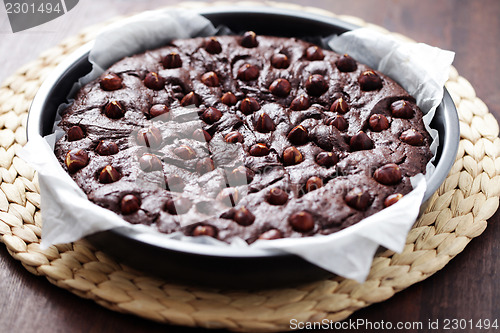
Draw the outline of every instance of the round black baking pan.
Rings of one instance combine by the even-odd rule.
[[[325,278],[332,274],[292,254],[249,248],[220,247],[182,242],[144,234],[128,228],[118,228],[88,236],[89,241],[121,262],[143,271],[180,283],[221,288],[265,288],[285,286]],[[223,25],[236,32],[252,30],[258,34],[302,38],[310,36],[324,37],[345,32],[357,28],[356,26],[333,18],[295,11],[264,7],[256,7],[248,9],[226,7],[222,8],[214,8],[198,11],[216,26]],[[88,53],[92,46],[88,44],[78,50],[66,59],[41,86],[31,106],[28,121],[28,139],[38,136],[51,134],[58,106],[65,102],[73,84],[92,69],[88,59]],[[454,162],[459,143],[459,121],[454,104],[449,94],[445,91],[444,97],[431,124],[439,133],[439,146],[434,164],[436,168],[428,183],[423,202],[427,201],[445,179]]]

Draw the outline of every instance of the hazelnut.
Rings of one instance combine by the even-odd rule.
[[[301,95],[293,99],[290,105],[290,109],[294,111],[300,111],[305,110],[309,108],[310,104],[309,98],[306,96],[301,94]]]
[[[232,186],[245,185],[251,183],[255,175],[255,173],[251,170],[244,166],[239,166],[231,171],[227,176],[230,185]]]
[[[220,213],[220,218],[227,219],[233,219],[235,213],[235,209],[234,208],[230,208],[232,209],[227,210],[221,214]]]
[[[230,187],[227,187],[222,190],[217,196],[217,200],[221,201],[223,204],[229,207],[234,207],[239,201],[239,195],[238,191],[234,188]]]
[[[399,100],[394,102],[393,102],[390,107],[391,111],[393,117],[407,119],[413,118],[414,112],[410,104],[407,102],[403,100]]]
[[[424,142],[424,138],[422,134],[414,129],[410,129],[405,131],[400,135],[400,140],[408,144],[415,146],[419,146],[423,144]]]
[[[182,192],[185,186],[183,179],[179,176],[175,174],[171,174],[173,175],[165,176],[165,179],[166,189],[173,192]]]
[[[71,150],[66,154],[65,163],[68,169],[69,174],[70,173],[74,173],[88,165],[89,161],[89,158],[88,153],[81,149],[74,149],[72,150]]]
[[[336,65],[339,71],[344,72],[352,72],[356,70],[357,66],[356,61],[347,54],[344,54],[336,61]]]
[[[156,171],[160,171],[164,168],[161,161],[156,155],[152,154],[144,154],[139,160],[140,167],[143,171],[148,172]]]
[[[295,127],[288,133],[287,138],[291,143],[297,145],[301,145],[305,144],[308,140],[308,133],[307,129],[303,126],[299,125]]]
[[[260,105],[256,99],[252,97],[248,97],[244,99],[243,99],[240,104],[240,110],[246,115],[248,115],[260,109]]]
[[[385,130],[389,128],[389,122],[387,118],[383,115],[379,114],[374,114],[370,116],[369,121],[369,126],[372,131],[379,132]]]
[[[402,174],[399,166],[393,163],[389,163],[377,169],[374,173],[373,178],[378,182],[385,185],[394,185],[400,182],[402,178]]]
[[[313,230],[315,225],[313,216],[309,213],[305,211],[301,211],[291,215],[288,220],[289,223],[294,230],[298,232],[305,233]]]
[[[206,43],[205,45],[205,49],[208,53],[213,54],[217,54],[221,53],[222,49],[222,47],[220,43],[215,37],[211,37]]]
[[[140,129],[137,133],[137,141],[139,145],[146,146],[153,149],[160,147],[160,146],[162,142],[162,135],[159,129],[153,126],[148,127],[150,128],[144,128]]]
[[[392,194],[387,197],[386,198],[384,201],[384,206],[387,207],[388,207],[394,204],[400,200],[403,196],[401,193],[394,193],[396,194]]]
[[[282,238],[282,234],[279,230],[275,229],[271,229],[261,234],[258,239],[263,240],[269,240],[278,239]]]
[[[321,152],[316,156],[315,160],[318,165],[328,168],[333,166],[337,164],[339,160],[337,155],[333,152]]]
[[[149,113],[150,117],[153,118],[160,116],[169,112],[170,110],[166,105],[162,104],[155,104],[157,105],[154,105],[150,108]]]
[[[201,81],[207,86],[211,87],[215,87],[219,85],[219,79],[216,73],[212,71],[210,72],[204,73],[201,77]]]
[[[182,145],[174,149],[174,154],[176,155],[180,158],[186,160],[194,159],[196,157],[196,153],[190,146],[186,145]]]
[[[291,86],[288,80],[280,78],[272,82],[269,88],[270,92],[274,95],[280,97],[284,97],[288,96],[291,90]]]
[[[239,68],[239,69],[237,73],[237,78],[240,80],[245,81],[249,81],[256,80],[258,77],[260,72],[258,67],[254,65],[246,64]]]
[[[337,115],[332,118],[328,119],[326,122],[327,125],[331,125],[335,127],[340,131],[344,131],[348,128],[348,124],[344,117],[341,115]]]
[[[306,89],[309,95],[316,96],[320,96],[325,93],[328,89],[328,83],[325,79],[323,75],[318,74],[314,74],[310,76],[309,77],[305,84]]]
[[[203,236],[216,237],[217,231],[216,233],[216,229],[212,226],[206,225],[199,225],[195,227],[191,235],[196,237],[199,236]]]
[[[80,140],[85,137],[85,136],[84,132],[80,126],[73,126],[67,130],[67,140],[71,142],[72,141],[76,141]]]
[[[144,80],[144,85],[148,88],[154,90],[161,90],[164,88],[165,84],[165,79],[158,74],[154,72],[149,72],[146,76]]]
[[[173,97],[178,100],[182,100],[183,97],[184,99],[185,93],[184,88],[179,84],[173,84],[171,87],[173,93]]]
[[[355,209],[363,211],[365,210],[370,206],[372,199],[369,193],[364,191],[359,188],[356,187],[348,192],[345,198],[346,204]]]
[[[106,184],[106,183],[110,183],[118,181],[122,176],[122,175],[117,169],[110,165],[108,165],[102,169],[100,173],[98,178],[99,182]]]
[[[342,114],[344,114],[350,110],[349,106],[342,97],[340,97],[333,102],[330,108],[330,111],[335,112]]]
[[[233,220],[240,225],[244,226],[248,226],[252,224],[255,220],[255,216],[244,206],[242,206],[234,213]]]
[[[274,187],[269,192],[266,197],[266,200],[269,204],[274,205],[284,205],[288,200],[288,194],[280,188]]]
[[[298,164],[302,162],[303,160],[303,156],[301,152],[295,147],[289,147],[284,150],[283,155],[283,162],[285,166],[289,166]]]
[[[127,194],[121,199],[120,203],[120,207],[122,214],[127,215],[137,212],[140,208],[141,203],[138,197],[132,194]]]
[[[222,116],[222,112],[214,107],[208,107],[203,113],[201,117],[202,120],[208,124],[212,124],[218,121]]]
[[[221,98],[221,102],[226,105],[231,106],[236,104],[237,103],[237,99],[235,95],[234,94],[230,92],[226,92]]]
[[[198,161],[196,165],[196,171],[200,174],[204,174],[214,170],[215,168],[214,163],[212,159],[208,157],[207,157]]]
[[[371,70],[367,70],[360,75],[358,79],[358,82],[360,85],[361,90],[366,91],[370,91],[377,90],[381,88],[382,88],[382,81],[380,77],[373,71]]]
[[[164,209],[169,213],[173,215],[181,215],[186,213],[190,210],[192,206],[192,202],[188,199],[183,197],[178,197],[174,199],[169,199],[165,204]]]
[[[104,140],[100,141],[95,150],[97,154],[104,156],[106,156],[113,155],[118,153],[119,149],[116,143],[113,142],[108,140]]]
[[[171,52],[163,57],[161,60],[163,66],[167,69],[178,68],[182,66],[182,61],[179,54],[175,52]]]
[[[305,186],[305,190],[306,192],[310,192],[320,188],[323,187],[323,183],[322,179],[316,176],[311,176],[307,181]]]
[[[278,54],[274,54],[271,58],[271,65],[276,68],[280,69],[284,69],[289,67],[290,65],[290,61],[287,55],[279,53]]]
[[[349,145],[350,145],[351,151],[368,150],[373,148],[373,143],[366,133],[362,131],[351,137]]]
[[[317,46],[311,46],[307,48],[306,53],[306,59],[310,61],[322,60],[324,59],[324,55],[322,49]]]
[[[253,48],[258,46],[258,43],[257,38],[255,32],[251,31],[248,31],[247,33],[246,31],[242,37],[241,42],[240,41],[241,46],[248,48]]]
[[[111,101],[106,104],[104,110],[105,115],[109,118],[114,119],[118,119],[124,116],[125,112],[124,108],[123,107],[119,101]]]
[[[212,138],[212,136],[206,131],[200,128],[199,128],[195,130],[192,135],[192,138],[198,141],[205,142],[209,142]]]
[[[190,92],[182,98],[181,103],[182,106],[196,105],[197,107],[200,103],[200,100],[198,96],[193,92]]]
[[[243,143],[244,139],[242,134],[237,131],[233,131],[229,133],[224,138],[227,143],[235,143],[240,142],[238,143]]]
[[[270,149],[263,143],[258,143],[253,145],[252,145],[249,150],[250,155],[259,157],[268,155],[270,153]]]
[[[117,74],[113,73],[108,73],[101,78],[99,83],[100,83],[101,90],[102,89],[106,91],[112,91],[117,90],[122,88],[122,80]]]
[[[275,130],[275,125],[273,121],[269,116],[268,114],[264,112],[257,116],[256,121],[255,119],[254,125],[256,130],[262,133],[267,133]]]

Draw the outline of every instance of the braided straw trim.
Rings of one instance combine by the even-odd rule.
[[[31,273],[44,276],[52,283],[81,297],[92,299],[102,306],[118,312],[129,313],[160,322],[181,325],[255,332],[290,330],[289,321],[293,318],[299,321],[343,320],[358,309],[389,298],[399,291],[430,276],[442,268],[468,244],[472,238],[479,236],[487,226],[486,220],[494,214],[499,205],[500,185],[500,143],[498,123],[485,105],[475,94],[474,87],[453,68],[446,86],[456,104],[460,120],[461,139],[456,160],[446,180],[430,200],[429,206],[410,232],[403,252],[399,254],[387,251],[375,257],[367,281],[362,284],[342,278],[331,279],[290,288],[250,292],[242,291],[234,292],[202,289],[171,284],[121,265],[83,240],[70,244],[53,246],[46,250],[41,250],[39,245],[41,233],[40,197],[37,176],[33,169],[15,155],[26,142],[25,129],[28,109],[37,89],[52,69],[76,48],[93,39],[104,25],[97,25],[84,30],[78,35],[41,54],[39,58],[21,68],[0,86],[0,239],[6,246],[9,253]],[[386,29],[366,23],[357,17],[338,16],[320,9],[287,4],[265,2],[269,5],[331,16],[387,33]],[[199,8],[210,4],[197,2],[180,4],[183,8]],[[255,6],[263,3],[245,2],[237,4]],[[408,41],[403,35],[392,34],[403,40]],[[234,5],[234,3],[215,3],[219,5]]]

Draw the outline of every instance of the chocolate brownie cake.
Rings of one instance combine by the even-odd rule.
[[[176,40],[162,48],[126,58],[116,63],[98,79],[84,86],[64,113],[59,125],[66,133],[56,144],[55,152],[62,165],[93,202],[117,213],[129,222],[150,225],[164,233],[181,232],[190,236],[209,236],[228,242],[239,236],[250,244],[256,240],[329,234],[352,225],[394,203],[411,190],[410,177],[423,172],[431,156],[429,135],[424,128],[422,113],[411,96],[394,81],[345,55],[340,55],[298,39],[261,36],[249,31],[242,36],[225,36]]]

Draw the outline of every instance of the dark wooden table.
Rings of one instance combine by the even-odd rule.
[[[476,89],[477,94],[488,106],[496,118],[500,120],[500,52],[498,46],[500,39],[500,1],[496,0],[385,0],[381,1],[369,0],[332,1],[326,0],[288,0],[295,3],[319,7],[338,13],[353,15],[426,43],[456,52],[455,65],[461,75],[468,79]],[[455,258],[442,270],[426,280],[413,286],[382,303],[373,305],[352,315],[351,320],[363,319],[372,322],[423,322],[425,327],[429,320],[459,319],[472,320],[487,319],[500,319],[500,244],[500,214],[496,213],[489,221],[488,228],[479,238],[473,240],[460,255]],[[31,275],[7,253],[5,246],[0,245],[0,332],[99,332],[103,331],[144,332],[192,332],[201,330],[162,325],[131,316],[115,313],[52,285],[44,278]],[[115,16],[176,3],[172,0],[136,1],[130,0],[81,1],[72,11],[53,21],[28,31],[12,34],[4,8],[0,6],[0,82],[14,72],[16,68],[33,59],[42,51],[89,25],[103,21]],[[455,332],[486,332],[477,330],[459,330]]]

